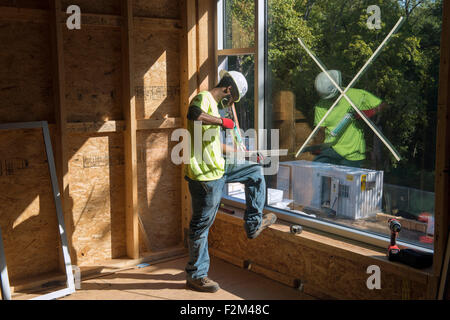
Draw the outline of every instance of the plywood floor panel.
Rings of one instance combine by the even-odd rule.
[[[235,266],[211,256],[211,264],[209,276],[220,284],[221,288],[217,293],[203,293],[186,289],[184,268],[188,258],[186,257],[143,268],[124,271],[105,277],[83,281],[81,285],[81,290],[70,296],[63,298],[63,300],[151,300],[258,300],[310,300],[314,298],[299,291],[244,269]]]

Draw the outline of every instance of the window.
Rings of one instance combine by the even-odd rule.
[[[254,0],[223,0],[224,19],[223,46],[224,49],[247,48],[253,47],[255,43],[255,37],[254,33],[255,27],[254,25],[255,21],[255,5]]]
[[[256,137],[251,132],[249,135],[247,130],[256,128],[255,117],[256,117],[255,108],[258,104],[256,97],[255,83],[257,63],[255,59],[256,55],[255,40],[255,0],[249,0],[239,1],[235,0],[217,0],[217,9],[218,15],[217,20],[218,40],[217,57],[218,73],[220,77],[220,70],[232,70],[241,72],[246,78],[248,83],[248,91],[244,98],[239,102],[235,104],[237,116],[237,122],[243,133],[248,133],[241,135],[248,150],[252,150],[256,148]],[[223,139],[228,143],[234,143],[233,134],[230,134]],[[226,113],[231,113],[231,110],[223,110],[221,115],[226,116]]]
[[[288,155],[281,157],[278,174],[266,176],[268,189],[267,206],[287,217],[296,217],[312,226],[331,232],[341,233],[385,245],[389,237],[388,219],[395,218],[403,225],[398,238],[404,244],[432,250],[434,229],[434,195],[438,82],[440,59],[440,39],[442,20],[442,1],[393,1],[339,1],[255,0],[247,7],[236,6],[237,1],[224,0],[217,2],[224,10],[218,10],[218,21],[225,19],[222,36],[225,48],[254,47],[255,85],[256,89],[254,127],[279,130],[279,149],[288,149]],[[242,186],[230,184],[227,195],[242,200]],[[242,38],[248,45],[235,42],[239,30],[245,30]],[[255,32],[247,32],[250,22],[255,24]],[[253,44],[245,39],[246,34],[255,40]],[[265,97],[262,104],[258,97],[262,91]],[[272,147],[268,139],[267,148]]]

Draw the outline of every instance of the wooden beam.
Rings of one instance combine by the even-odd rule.
[[[147,28],[153,31],[164,31],[177,32],[181,31],[181,20],[177,19],[158,18],[138,17],[133,17],[133,28]],[[117,27],[120,28],[122,25],[124,20],[123,17],[115,15],[97,14],[85,13],[81,13],[81,25],[84,26]],[[61,12],[61,23],[65,24],[68,16],[66,12]]]
[[[126,129],[126,121],[120,120],[109,120],[111,121],[99,122],[71,122],[67,123],[67,127],[66,132],[69,134],[79,134],[86,133],[90,134],[101,133],[113,133],[124,132]],[[163,119],[143,119],[137,120],[136,125],[136,130],[142,130],[169,129],[178,128],[182,126],[182,119],[179,117],[170,117]]]
[[[450,154],[450,128],[448,119],[450,106],[450,3],[447,1],[443,1],[443,18],[442,22],[440,70],[439,83],[437,126],[436,156],[435,201],[435,213],[434,258],[433,269],[436,276],[440,274],[448,235],[449,223],[449,186]]]
[[[63,35],[62,28],[58,21],[57,13],[61,11],[61,0],[49,0],[50,9],[49,22],[51,34],[52,64],[53,68],[52,72],[54,105],[55,111],[55,131],[54,152],[56,170],[57,170],[58,183],[61,194],[62,204],[67,237],[69,248],[72,248],[72,225],[73,219],[71,209],[69,205],[69,188],[68,165],[68,161],[66,153],[67,138],[66,119],[65,82]],[[64,261],[61,255],[60,260],[60,266],[61,270],[65,270]],[[71,257],[74,264],[76,263],[76,255],[72,250]]]
[[[182,126],[182,119],[178,117],[179,118],[168,118],[159,120],[159,119],[153,120],[155,119],[148,119],[138,120],[137,123],[137,130],[142,130],[161,129],[178,128]]]
[[[450,238],[448,238],[444,257],[443,262],[443,266],[442,271],[440,275],[440,281],[438,293],[438,297],[439,301],[444,299],[444,293],[446,288],[447,292],[449,289],[447,283],[449,282],[448,277],[449,270],[450,256]]]
[[[244,48],[226,49],[218,50],[217,53],[218,56],[233,56],[248,55],[252,55],[256,54],[256,48],[252,47],[254,48]]]
[[[125,131],[126,126],[124,121],[119,120],[119,121],[94,122],[77,122],[67,123],[67,133],[71,134],[88,133],[106,133],[121,132]]]
[[[3,20],[18,21],[38,23],[49,23],[50,15],[54,15],[52,7],[53,5],[51,0],[48,1],[51,5],[50,10],[50,14],[48,10],[32,9],[24,8],[8,7],[0,6],[0,19]],[[55,18],[51,18],[52,20]]]
[[[171,19],[153,18],[139,17],[135,17],[134,20],[135,28],[147,28],[153,31],[160,31],[181,32],[182,29],[181,24],[181,20],[177,19]]]
[[[20,21],[24,22],[43,23],[48,23],[50,15],[48,10],[37,9],[21,8],[0,6],[0,20]],[[148,28],[154,31],[162,31],[181,32],[181,20],[179,19],[156,18],[140,17],[134,17],[133,20],[135,28]],[[123,17],[118,15],[100,14],[85,13],[81,12],[81,26],[95,26],[106,27],[121,28],[123,21]],[[65,25],[69,16],[61,7],[61,11],[59,11],[58,22]]]
[[[197,73],[197,49],[196,0],[181,0],[182,31],[180,34],[180,113],[183,127],[187,129],[187,119],[186,117],[189,106],[189,102],[193,99],[198,92]],[[184,178],[184,166],[181,166],[181,198],[182,218],[181,231],[184,239],[186,239],[186,232],[188,228],[191,215],[191,200],[187,182]]]
[[[123,85],[123,108],[126,127],[124,135],[125,165],[125,178],[126,200],[125,204],[126,210],[126,240],[127,254],[129,258],[136,259],[139,257],[139,232],[138,209],[137,180],[137,164],[136,131],[137,126],[136,117],[136,105],[134,93],[134,70],[133,55],[134,38],[133,29],[133,7],[132,0],[124,0],[122,3],[122,14],[123,18],[122,35]]]
[[[197,23],[198,43],[198,53],[197,51],[198,59],[198,75],[199,81],[198,85],[200,91],[209,90],[215,83],[214,75],[215,75],[214,67],[215,65],[214,61],[215,53],[214,43],[215,43],[213,31],[214,30],[213,7],[214,2],[207,0],[198,0],[198,19]]]
[[[91,26],[114,27],[119,28],[122,26],[123,18],[120,16],[113,15],[97,14],[90,14],[81,12],[81,29],[85,26]],[[70,16],[65,12],[61,12],[61,23],[66,24],[67,18]]]

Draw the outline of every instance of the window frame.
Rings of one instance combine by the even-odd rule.
[[[218,76],[221,66],[221,62],[226,56],[235,55],[251,54],[255,56],[255,129],[258,133],[260,129],[266,129],[265,107],[267,79],[267,69],[268,65],[267,56],[267,37],[266,26],[268,19],[268,0],[255,0],[255,46],[252,48],[223,49],[224,31],[224,2],[227,0],[217,0],[217,5],[215,18],[216,24],[216,45],[215,68]],[[310,217],[269,206],[266,203],[265,211],[274,213],[282,220],[297,224],[330,234],[340,236],[382,248],[387,248],[390,243],[390,239],[387,235],[383,235],[368,231],[364,231],[315,218]],[[413,243],[397,240],[397,245],[401,248],[409,248],[431,253],[435,253],[436,243],[433,244],[433,249],[420,246]],[[240,199],[233,198],[229,196],[223,196],[224,203],[238,207],[245,207],[245,202]],[[257,149],[267,149],[267,144],[262,134],[258,134],[257,141]],[[439,222],[434,218],[435,230]],[[439,153],[438,146],[436,146],[436,153]],[[439,178],[436,176],[435,180]]]

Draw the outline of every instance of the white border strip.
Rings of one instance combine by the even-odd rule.
[[[39,300],[56,299],[71,294],[75,292],[75,287],[70,255],[68,249],[68,244],[65,227],[64,216],[62,208],[61,196],[58,185],[56,170],[50,136],[47,121],[43,121],[39,122],[17,123],[4,124],[0,124],[0,130],[25,129],[42,128],[44,139],[48,163],[51,179],[53,192],[59,227],[59,231],[64,261],[67,280],[67,288],[60,290],[51,293],[36,297],[30,300]]]
[[[256,117],[255,122],[255,127],[257,131],[264,128],[265,100],[265,47],[266,13],[265,15],[266,7],[266,0],[256,0],[255,11],[255,18],[256,26],[255,35],[256,45],[255,68],[255,109]],[[263,149],[267,148],[265,136],[260,133],[257,137],[257,149]]]
[[[0,288],[2,295],[2,300],[11,300],[11,293],[9,279],[7,268],[6,259],[4,251],[1,228],[0,229]]]
[[[222,50],[224,45],[224,0],[217,0],[217,20],[216,18],[217,24],[217,50]]]

